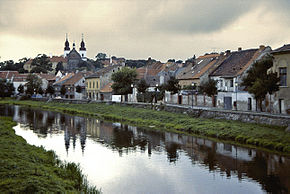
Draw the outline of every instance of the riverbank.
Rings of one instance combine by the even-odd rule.
[[[5,117],[0,117],[0,192],[3,193],[64,193],[68,192],[71,193],[99,193],[99,191],[94,187],[89,186],[86,178],[82,173],[78,165],[71,163],[64,163],[59,160],[53,151],[45,151],[44,148],[30,145],[21,137],[16,135],[12,127],[16,124],[11,118]]]
[[[209,137],[232,142],[241,145],[254,146],[277,152],[284,154],[290,155],[290,134],[286,132],[284,127],[256,124],[237,122],[239,121],[230,121],[211,119],[193,118],[184,114],[138,108],[129,107],[116,104],[112,105],[107,105],[103,103],[77,104],[58,103],[52,102],[25,101],[5,100],[1,100],[0,104],[14,104],[37,108],[46,109],[66,113],[84,115],[97,117],[101,119],[104,119],[128,123],[137,126],[149,127],[153,130],[154,129],[171,131],[179,133],[192,134]]]

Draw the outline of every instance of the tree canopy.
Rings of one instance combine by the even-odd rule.
[[[0,62],[0,70],[3,71],[18,71],[20,73],[26,73],[26,72],[23,68],[24,64],[29,60],[26,58],[21,58],[23,59],[19,59],[19,61],[15,63],[13,60],[9,60],[2,62]]]
[[[55,90],[53,86],[51,85],[53,84],[48,84],[48,85],[45,92],[47,94],[53,95],[55,92]]]
[[[149,86],[146,82],[145,79],[142,79],[138,81],[137,84],[137,88],[138,92],[143,93],[145,93],[147,89]]]
[[[95,58],[98,59],[105,59],[107,55],[104,53],[98,53]]]
[[[48,57],[44,54],[40,54],[32,60],[31,66],[33,67],[31,71],[31,73],[46,73],[50,71],[52,71],[52,65]]]
[[[112,74],[112,78],[111,78],[114,82],[111,86],[115,94],[124,95],[128,94],[132,92],[131,84],[133,84],[137,76],[137,73],[135,69],[127,68],[129,67],[124,67],[119,71]]]
[[[66,89],[65,85],[62,85],[60,92],[62,96],[63,94],[63,97],[66,93]]]
[[[17,91],[21,94],[25,93],[24,92],[24,86],[21,84],[20,84],[17,89]]]
[[[170,92],[172,94],[178,93],[180,91],[181,87],[179,84],[179,82],[175,77],[171,76],[170,78],[164,86],[164,88],[165,90]]]
[[[42,81],[37,75],[31,74],[30,73],[27,77],[26,89],[26,93],[30,95],[33,95],[35,93],[39,93],[42,83]]]
[[[14,94],[15,89],[12,83],[11,82],[7,82],[7,80],[5,79],[0,79],[0,97],[9,97]]]
[[[268,72],[268,71],[273,65],[273,57],[269,55],[268,55],[263,58],[263,59],[256,62],[254,64],[249,70],[247,73],[247,76],[243,78],[242,86],[245,86],[249,93],[253,94],[254,96],[259,102],[261,110],[262,110],[261,102],[264,100],[267,93],[272,94],[276,91],[280,90],[279,89],[279,80],[280,80],[276,72]]]
[[[209,80],[201,83],[199,87],[200,92],[204,93],[208,96],[211,97],[215,95],[216,93],[217,95],[217,90],[216,83],[218,83],[214,80],[210,79]]]

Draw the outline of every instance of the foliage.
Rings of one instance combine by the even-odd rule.
[[[194,85],[184,85],[182,89],[185,90],[196,90],[197,87]]]
[[[98,59],[104,59],[108,56],[104,53],[98,53],[95,58]]]
[[[24,86],[21,84],[20,84],[17,89],[17,91],[21,94],[25,93],[24,92]]]
[[[137,76],[137,74],[136,69],[133,69],[126,67],[124,68],[123,68],[119,71],[112,74],[112,78],[111,78],[114,82],[111,86],[114,92],[114,94],[125,95],[131,93],[132,93],[131,83],[132,84],[133,84]]]
[[[47,94],[53,95],[55,92],[55,90],[53,86],[51,85],[53,84],[48,84],[48,85],[45,92]]]
[[[15,89],[12,83],[11,82],[7,82],[7,80],[5,79],[0,79],[0,97],[9,97],[14,94]]]
[[[39,93],[42,83],[42,81],[38,76],[33,74],[29,74],[27,77],[26,90],[26,94],[33,95],[35,93]]]
[[[273,65],[273,57],[272,57],[268,55],[262,59],[254,63],[254,64],[249,70],[247,76],[243,78],[242,86],[245,86],[249,93],[253,94],[254,96],[259,102],[261,110],[262,110],[261,102],[264,100],[267,93],[272,94],[277,91],[279,90],[279,80],[280,80],[277,75],[277,73],[270,72],[268,73],[269,67],[270,69]]]
[[[210,79],[208,81],[202,82],[200,86],[199,87],[200,92],[204,93],[208,96],[212,97],[213,96],[216,94],[217,94],[217,90],[216,83],[218,83],[214,80]]]
[[[21,58],[23,59],[18,59],[20,60],[16,63],[12,60],[8,60],[0,63],[0,70],[3,71],[18,71],[20,73],[26,73],[26,72],[23,68],[24,64],[29,60],[26,58]]]
[[[88,185],[86,177],[83,175],[79,166],[73,163],[64,163],[57,158],[56,154],[52,151],[47,151],[42,147],[37,147],[29,144],[21,137],[16,135],[12,127],[16,124],[11,118],[4,117],[0,117],[0,175],[1,179],[0,184],[0,192],[3,193],[77,193],[98,193],[99,191],[94,187]]]
[[[31,66],[33,67],[31,71],[31,73],[46,73],[50,71],[52,71],[52,65],[48,57],[44,54],[40,54],[32,60]]]
[[[142,79],[138,81],[137,84],[137,89],[139,93],[145,93],[149,86],[145,80],[146,79]]]
[[[164,88],[165,90],[170,92],[172,94],[178,93],[180,91],[181,87],[179,84],[179,82],[175,77],[171,76],[170,78],[164,86]]]
[[[290,134],[286,132],[284,127],[247,123],[237,121],[197,118],[185,114],[162,111],[156,111],[148,109],[117,105],[108,105],[100,103],[80,104],[57,103],[51,102],[50,103],[34,101],[3,101],[2,99],[1,104],[16,104],[25,105],[38,108],[40,107],[56,111],[89,116],[98,116],[98,118],[125,122],[134,125],[146,127],[154,125],[156,130],[166,130],[180,133],[195,134],[230,141],[240,144],[252,145],[265,148],[269,150],[275,150],[286,154],[290,154]]]
[[[79,84],[77,87],[76,85],[76,91],[77,93],[81,93],[82,92],[82,88]]]
[[[65,85],[62,85],[61,88],[60,92],[63,97],[66,93],[66,89]]]
[[[59,71],[63,71],[64,69],[63,62],[61,61],[62,62],[58,62],[58,64],[56,66],[55,72],[57,73]]]

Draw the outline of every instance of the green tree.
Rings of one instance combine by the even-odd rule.
[[[14,94],[15,89],[12,83],[11,82],[7,82],[7,80],[5,79],[0,79],[0,97],[9,97]]]
[[[179,92],[181,88],[181,85],[180,87],[179,82],[175,77],[171,76],[170,78],[164,86],[164,88],[165,90],[170,92],[171,94],[175,94]]]
[[[29,74],[27,77],[26,90],[26,94],[31,95],[35,94],[33,93],[38,93],[40,89],[42,84],[42,80],[36,75],[32,74]]]
[[[17,89],[17,91],[21,94],[25,93],[24,92],[24,86],[21,84],[20,84]]]
[[[55,70],[56,74],[58,71],[63,71],[64,69],[63,62],[58,62],[58,63]]]
[[[210,79],[208,81],[202,82],[200,86],[199,87],[200,92],[205,93],[207,96],[212,97],[212,105],[215,106],[214,96],[217,94],[217,90],[216,83],[218,83],[214,80]]]
[[[145,102],[145,93],[149,86],[145,80],[146,79],[142,79],[138,81],[137,84],[137,89],[138,93],[142,93],[143,98],[143,102]]]
[[[61,88],[60,92],[63,97],[66,93],[66,89],[65,85],[62,85]]]
[[[50,71],[52,71],[52,65],[48,57],[44,54],[39,54],[37,57],[32,60],[31,66],[33,67],[31,71],[31,73],[46,73]]]
[[[135,80],[137,76],[137,73],[135,69],[127,68],[129,67],[124,67],[119,71],[112,74],[112,78],[111,78],[114,82],[111,86],[115,94],[124,95],[131,93],[132,91],[131,85]]]
[[[48,84],[48,85],[45,92],[47,94],[53,95],[55,92],[55,90],[53,86],[51,85],[53,84]]]
[[[79,84],[77,87],[76,85],[76,91],[77,93],[81,93],[82,92],[82,88]]]
[[[279,90],[279,78],[276,73],[270,72],[267,71],[273,66],[273,57],[269,55],[267,55],[262,59],[254,63],[254,64],[249,70],[247,73],[247,76],[243,78],[242,86],[245,86],[249,93],[253,94],[258,104],[261,111],[263,111],[262,106],[262,102],[267,94],[267,93],[272,94],[277,91]]]
[[[107,55],[104,53],[98,53],[95,58],[98,60],[99,59],[105,59]]]

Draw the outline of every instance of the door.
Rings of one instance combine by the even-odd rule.
[[[182,95],[179,95],[178,98],[178,104],[182,104]]]
[[[224,97],[224,109],[228,110],[232,110],[232,97]]]
[[[252,99],[250,98],[248,98],[248,110],[251,111],[252,109]]]

